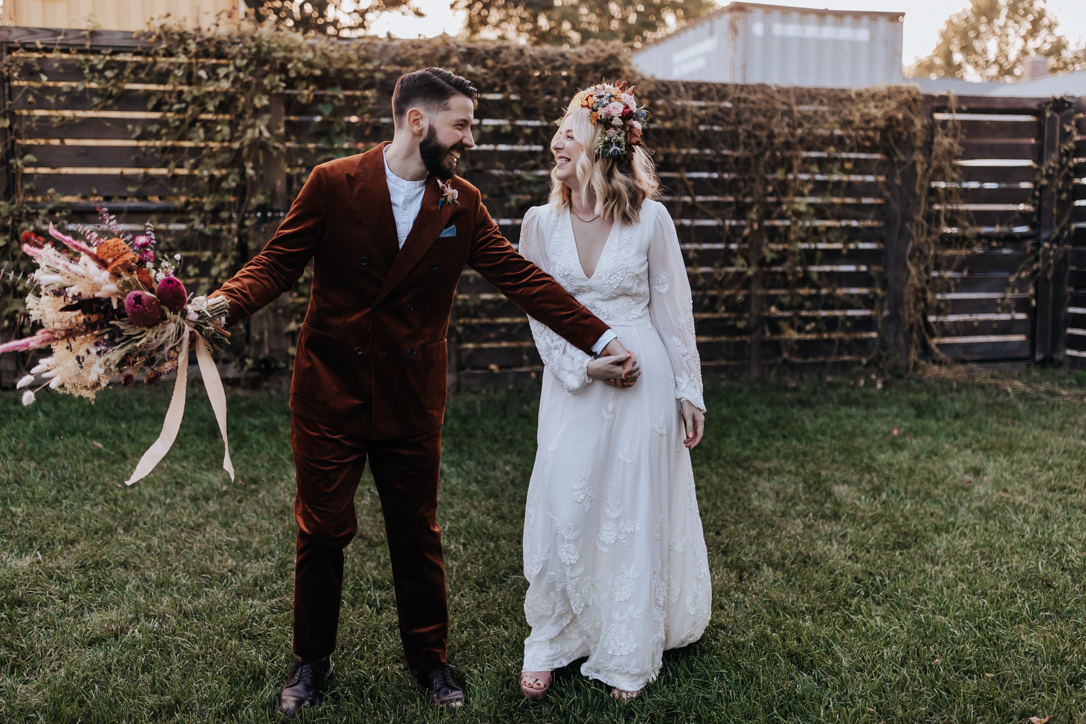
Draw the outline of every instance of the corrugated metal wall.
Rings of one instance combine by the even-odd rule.
[[[903,15],[884,13],[843,13],[784,8],[775,6],[739,5],[729,7],[634,53],[634,63],[644,72],[663,79],[735,83],[762,83],[816,87],[849,87],[902,82],[901,59]]]
[[[171,18],[202,26],[212,25],[220,11],[230,18],[238,18],[240,0],[3,0],[2,24],[34,27],[84,29],[93,25],[110,30],[139,30],[145,28],[150,20],[169,14]]]

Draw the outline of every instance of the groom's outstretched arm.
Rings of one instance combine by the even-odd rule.
[[[530,315],[586,353],[598,352],[614,338],[608,326],[589,311],[549,275],[517,253],[490,216],[480,199],[476,208],[475,233],[468,263],[502,293]]]
[[[316,252],[322,237],[327,204],[322,168],[318,166],[312,172],[276,233],[262,251],[210,296],[225,296],[229,301],[229,314],[226,324],[231,325],[255,313],[292,287]]]

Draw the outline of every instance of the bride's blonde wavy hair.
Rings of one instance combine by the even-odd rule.
[[[575,170],[581,187],[582,202],[587,203],[589,189],[595,196],[594,212],[609,221],[630,224],[638,222],[643,201],[657,196],[659,185],[653,162],[642,146],[635,146],[630,149],[626,170],[622,170],[622,159],[606,158],[597,160],[594,153],[597,131],[586,108],[571,108],[566,111],[551,142],[552,147],[558,139],[566,119],[572,117],[573,137],[583,148]],[[556,210],[563,211],[570,207],[572,188],[556,178],[556,166],[551,169],[551,190],[549,202]]]

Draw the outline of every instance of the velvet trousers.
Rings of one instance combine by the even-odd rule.
[[[297,486],[294,513],[298,524],[293,623],[293,651],[302,658],[323,659],[335,650],[343,583],[344,550],[358,531],[354,496],[368,459],[382,507],[391,562],[400,633],[409,668],[425,672],[446,661],[448,610],[440,531],[436,519],[441,444],[440,429],[393,439],[374,441],[353,437],[296,414],[292,416],[291,441],[296,466]]]

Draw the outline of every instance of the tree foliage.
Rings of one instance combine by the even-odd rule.
[[[697,19],[719,7],[711,0],[612,0],[608,2],[580,2],[576,0],[454,0],[453,9],[467,12],[465,31],[470,38],[499,39],[541,44],[574,46],[591,39],[636,44],[660,35],[669,27]]]
[[[334,35],[355,35],[366,32],[377,13],[393,10],[409,12],[417,15],[421,14],[410,0],[373,0],[367,5],[339,0],[245,0],[246,14],[261,24],[269,20],[278,26],[306,34]]]
[[[960,78],[973,81],[1016,81],[1022,77],[1024,60],[1032,56],[1050,57],[1050,69],[1055,72],[1070,70],[1086,65],[1086,49],[1072,49],[1066,38],[1057,31],[1058,21],[1048,9],[1045,0],[972,0],[969,7],[951,16],[942,29],[934,51],[914,66],[913,75],[919,76]]]

